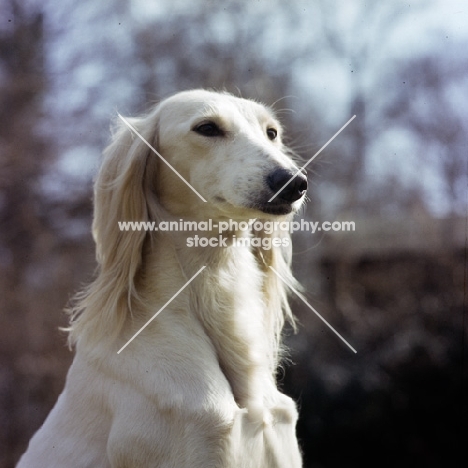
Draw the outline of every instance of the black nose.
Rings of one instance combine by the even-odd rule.
[[[307,190],[307,177],[300,171],[289,183],[289,180],[297,173],[281,168],[274,171],[267,176],[267,184],[274,194],[281,190],[275,197],[280,201],[292,203],[301,198]],[[287,182],[289,184],[282,188]]]

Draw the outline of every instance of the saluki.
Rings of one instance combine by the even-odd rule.
[[[98,267],[95,280],[77,296],[70,309],[69,342],[76,350],[63,393],[18,464],[18,468],[129,468],[133,467],[190,468],[295,468],[303,465],[295,431],[297,412],[294,401],[277,390],[276,374],[281,356],[281,333],[285,321],[294,322],[287,300],[288,286],[295,284],[290,267],[290,234],[277,226],[292,217],[304,201],[308,179],[293,161],[292,153],[282,142],[282,129],[272,110],[256,102],[224,93],[193,89],[173,95],[156,105],[146,116],[131,119],[117,118],[111,143],[104,152],[103,163],[95,183],[93,231]],[[273,230],[253,228],[261,222],[276,226]],[[166,229],[187,222],[191,229]],[[122,223],[135,222],[134,229],[122,229]],[[150,229],[140,223],[152,223]]]

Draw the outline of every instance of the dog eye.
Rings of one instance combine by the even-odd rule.
[[[214,123],[212,122],[207,122],[209,123],[204,123],[194,128],[193,130],[201,135],[208,137],[212,137],[221,136],[224,134],[222,130]]]
[[[266,132],[269,139],[272,140],[272,141],[276,139],[277,135],[277,130],[273,128],[268,128]]]

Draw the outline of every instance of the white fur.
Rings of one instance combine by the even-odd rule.
[[[64,391],[41,429],[34,435],[17,468],[91,467],[238,468],[280,467],[295,468],[303,465],[294,430],[298,414],[292,400],[277,390],[275,376],[280,357],[280,335],[285,319],[292,320],[283,283],[268,266],[272,266],[293,284],[288,249],[275,247],[270,250],[246,247],[188,248],[186,236],[217,236],[218,232],[121,232],[117,221],[207,220],[290,219],[266,214],[258,208],[258,202],[270,196],[265,187],[265,176],[277,167],[297,170],[281,140],[281,129],[272,112],[260,104],[221,93],[198,90],[180,93],[162,102],[146,115],[130,122],[206,200],[206,204],[188,187],[143,142],[121,123],[104,155],[104,161],[95,186],[95,213],[93,227],[99,270],[95,281],[79,295],[71,312],[70,343],[76,347],[76,357],[70,369]],[[207,268],[120,353],[116,353],[203,264]],[[193,130],[202,121],[215,122],[226,131],[221,137],[206,137]],[[270,126],[278,130],[278,137],[272,142],[265,133]],[[289,236],[285,232],[261,233],[262,237]],[[246,234],[232,231],[224,234],[230,239]],[[302,199],[291,204],[291,212],[299,209]]]

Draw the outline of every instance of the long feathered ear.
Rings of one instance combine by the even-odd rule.
[[[119,223],[131,221],[138,222],[148,221],[148,213],[144,190],[144,177],[150,150],[144,142],[122,123],[114,136],[111,144],[106,148],[101,168],[95,183],[94,194],[94,207],[93,234],[96,244],[96,255],[102,271],[113,270],[117,269],[119,274],[123,274],[129,279],[134,278],[135,268],[139,262],[142,244],[145,236],[145,231],[121,231]],[[134,119],[130,123],[138,130],[140,126],[138,120]]]
[[[75,299],[75,304],[69,311],[71,316],[70,341],[73,345],[78,338],[97,339],[104,334],[113,338],[117,337],[129,313],[138,301],[138,295],[135,285],[135,279],[142,262],[142,252],[147,232],[143,229],[122,229],[122,223],[131,222],[149,222],[148,207],[149,199],[148,186],[145,182],[146,173],[155,163],[151,149],[123,123],[120,123],[110,145],[106,148],[101,168],[95,183],[94,202],[93,236],[96,243],[96,255],[99,266],[97,278],[88,288],[77,295]],[[128,121],[152,146],[157,146],[157,110],[147,117]]]

